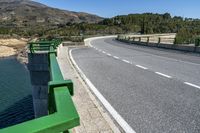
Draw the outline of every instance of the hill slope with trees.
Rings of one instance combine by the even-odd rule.
[[[39,37],[56,35],[57,36],[63,36],[67,38],[71,36],[90,35],[120,34],[133,33],[147,34],[162,33],[177,33],[176,43],[194,43],[195,38],[199,37],[200,33],[200,19],[185,18],[178,16],[172,16],[168,13],[162,14],[155,14],[151,13],[137,14],[122,15],[116,16],[112,18],[106,18],[104,19],[95,15],[85,13],[81,13],[66,11],[49,7],[45,5],[36,2],[25,0],[0,0],[0,35],[5,34],[22,36],[26,37],[35,36],[39,36]]]

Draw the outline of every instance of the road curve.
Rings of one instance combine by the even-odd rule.
[[[171,50],[167,50],[127,44],[115,41],[114,38],[103,38],[91,41],[91,47],[86,48],[74,49],[72,52],[72,56],[79,67],[87,77],[105,98],[133,129],[134,129],[136,133],[159,133],[163,132],[168,133],[199,133],[200,131],[200,56],[197,54],[185,53]]]

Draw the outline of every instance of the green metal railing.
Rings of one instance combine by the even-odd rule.
[[[29,45],[30,52],[33,53],[36,51],[49,51],[50,50],[50,46],[53,46],[55,50],[57,47],[61,42],[61,40],[59,39],[55,39],[51,41],[46,40],[42,39],[40,40],[36,42],[30,42]]]
[[[64,80],[64,79],[60,70],[56,57],[56,50],[57,46],[62,42],[59,40],[46,41],[42,40],[42,41],[28,43],[30,44],[30,50],[32,53],[38,51],[44,50],[48,50],[49,58],[49,68],[51,79],[51,80],[48,84],[49,91],[48,94],[49,96],[48,101],[49,105],[48,107],[49,115],[45,116],[25,122],[9,127],[0,130],[0,133],[58,133],[63,132],[67,133],[70,132],[69,129],[73,128],[79,125],[80,125],[80,119],[74,104],[71,97],[73,94],[73,84],[71,80]]]

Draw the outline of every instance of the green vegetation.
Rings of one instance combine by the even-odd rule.
[[[79,36],[78,41],[82,40],[84,36],[91,35],[100,35],[113,34],[136,33],[146,34],[161,33],[177,33],[177,37],[175,43],[178,44],[186,44],[195,43],[195,38],[199,37],[200,33],[200,19],[184,18],[177,16],[172,17],[169,13],[159,14],[146,13],[144,14],[133,14],[117,16],[112,18],[105,19],[97,23],[69,23],[56,25],[34,26],[36,27],[27,26],[15,28],[11,27],[7,28],[3,27],[0,27],[0,34],[11,34],[9,35],[16,34],[22,36],[37,36],[41,37],[54,36],[62,36],[62,37],[72,41],[75,39],[71,36]]]
[[[195,46],[200,46],[200,37],[199,37],[195,39]]]
[[[189,31],[189,30],[185,28],[181,28],[178,32],[175,40],[175,44],[182,44],[180,43],[187,44],[192,44],[193,43],[194,45],[195,37],[192,32],[193,31]]]
[[[158,14],[147,13],[143,14],[132,14],[124,16],[117,16],[111,19],[106,19],[101,22],[102,24],[111,26],[116,25],[114,26],[118,25],[121,28],[123,32],[130,33],[139,33],[144,34],[163,33],[177,33],[177,37],[175,43],[176,44],[186,44],[195,43],[195,38],[199,37],[200,31],[200,19],[184,18],[176,16],[172,17],[169,13],[162,14]]]

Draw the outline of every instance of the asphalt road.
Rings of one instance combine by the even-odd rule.
[[[91,42],[92,47],[86,48],[74,49],[72,52],[72,56],[80,68],[88,78],[105,98],[133,129],[138,133],[200,133],[200,55],[169,50],[133,45],[123,43],[115,41],[112,37],[107,39],[99,39]]]

